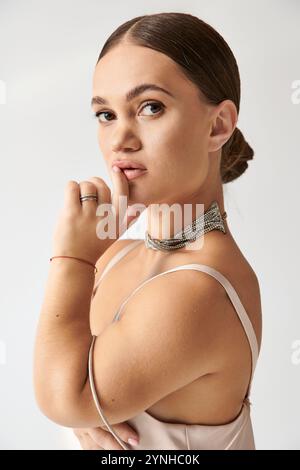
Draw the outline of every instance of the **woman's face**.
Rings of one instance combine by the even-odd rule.
[[[199,89],[184,76],[177,64],[167,56],[149,48],[124,43],[115,47],[102,58],[95,67],[93,82],[93,97],[97,96],[105,99],[107,104],[93,103],[94,113],[102,112],[98,117],[98,143],[110,172],[114,159],[131,159],[144,165],[147,170],[142,176],[129,180],[129,203],[142,203],[146,206],[152,203],[173,203],[186,201],[199,190],[207,175],[209,162],[208,153],[209,138],[211,130],[211,107],[199,99]],[[135,87],[142,84],[154,84],[167,90],[170,94],[157,90],[147,90],[127,102],[126,94]]]

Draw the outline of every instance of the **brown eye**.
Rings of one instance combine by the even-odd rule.
[[[149,114],[145,114],[143,115],[152,116],[158,114],[163,110],[164,106],[162,103],[156,102],[148,102],[143,106],[142,110],[146,109],[147,108],[152,109]],[[112,113],[108,111],[99,111],[94,114],[95,118],[97,118],[99,122],[104,123],[113,120],[113,113]],[[104,119],[99,118],[102,115],[104,115]]]
[[[146,108],[154,108],[154,110],[158,108],[159,110],[158,112],[153,112],[155,113],[153,114],[159,114],[157,113],[159,112],[163,109],[163,105],[161,103],[155,102],[149,102],[151,103],[147,103],[142,109],[143,110]],[[147,114],[150,115],[154,115],[152,114]]]
[[[100,117],[103,113],[105,115],[109,115],[113,114],[107,111],[100,111],[96,113],[95,112],[95,117],[98,118],[99,121],[101,122],[107,122],[111,120],[109,118],[108,121],[104,120],[104,121],[101,120]]]

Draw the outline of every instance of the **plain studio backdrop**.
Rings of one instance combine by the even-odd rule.
[[[300,449],[300,344],[299,277],[299,181],[300,67],[300,2],[296,0],[241,1],[237,0],[160,1],[142,2],[138,1],[28,0],[0,0],[0,98],[1,210],[1,233],[0,406],[0,449],[81,449],[71,429],[56,425],[44,416],[35,403],[32,380],[32,363],[34,339],[48,272],[53,230],[63,199],[64,186],[69,179],[80,181],[95,175],[103,178],[111,188],[111,182],[96,140],[97,125],[90,108],[93,70],[99,53],[106,39],[118,25],[138,15],[175,11],[196,15],[213,26],[228,42],[238,62],[241,78],[241,105],[238,125],[255,151],[254,159],[245,173],[235,181],[224,186],[225,204],[232,233],[244,254],[256,272],[260,282],[263,313],[263,343],[252,387],[252,418],[257,449]],[[142,216],[135,228],[143,238],[145,226]]]

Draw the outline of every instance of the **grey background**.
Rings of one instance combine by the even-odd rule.
[[[300,2],[296,0],[253,0],[249,2],[236,0],[123,2],[119,1],[0,0],[0,78],[6,89],[6,99],[0,106],[1,203],[1,282],[0,345],[0,449],[80,449],[79,444],[70,429],[57,426],[40,412],[34,400],[32,381],[32,357],[35,331],[48,271],[52,232],[62,202],[64,185],[69,178],[78,181],[97,175],[111,183],[96,141],[96,122],[92,117],[90,105],[93,68],[104,41],[115,28],[128,19],[141,14],[174,11],[194,14],[208,22],[222,34],[234,52],[240,69],[242,88],[241,107],[238,126],[255,150],[255,156],[246,173],[235,182],[224,186],[225,204],[231,229],[240,247],[256,272],[261,286],[264,328],[262,349],[252,387],[252,417],[257,449],[300,449],[299,419],[300,353],[299,286],[299,151],[300,93],[291,87],[300,86]]]

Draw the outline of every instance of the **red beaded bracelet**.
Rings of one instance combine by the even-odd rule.
[[[80,261],[84,262],[94,267],[95,269],[95,275],[97,272],[97,267],[92,263],[83,259],[75,257],[69,256],[54,256],[50,258],[50,261],[52,261],[52,259],[57,258],[67,258],[76,259]]]

